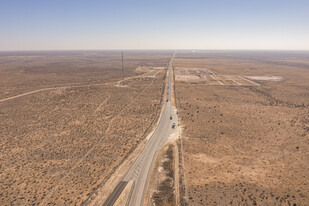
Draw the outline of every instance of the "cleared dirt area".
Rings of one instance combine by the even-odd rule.
[[[188,193],[188,204],[193,205],[309,205],[309,199],[309,91],[309,53],[235,52],[213,52],[211,53],[178,54],[174,64],[176,72],[176,92],[177,108],[179,112],[180,121],[184,129],[182,137],[183,142],[184,168],[186,179],[185,183]],[[229,76],[279,76],[284,79],[280,81],[251,80],[259,85],[210,85],[205,82],[194,83],[177,79],[177,67],[188,68],[206,68],[218,75]]]
[[[249,80],[250,78],[253,79],[258,78],[263,80],[263,77],[258,76],[253,76],[245,77],[237,75],[219,75],[209,69],[205,68],[191,68],[177,67],[175,70],[176,75],[175,77],[176,81],[181,81],[188,82],[194,84],[198,84],[200,83],[204,85],[240,85],[249,86],[260,85],[256,83]],[[264,77],[264,79],[271,79],[275,77],[273,77]]]
[[[6,101],[0,102],[0,151],[0,205],[79,205],[90,197],[106,180],[114,170],[136,147],[142,141],[159,112],[161,98],[165,81],[165,70],[147,74],[151,71],[137,71],[136,68],[141,65],[151,65],[166,66],[172,54],[164,52],[160,53],[147,52],[143,53],[129,52],[125,55],[125,72],[126,78],[121,87],[117,85],[122,78],[121,65],[121,56],[115,52],[86,52],[80,53],[57,52],[53,53],[0,53],[0,71],[1,99]],[[11,99],[6,99],[26,93],[30,93]],[[150,74],[153,78],[142,78]],[[42,90],[36,93],[30,91]]]
[[[263,81],[283,81],[284,79],[280,76],[245,76],[246,78],[254,80]]]

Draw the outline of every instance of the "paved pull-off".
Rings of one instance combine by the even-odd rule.
[[[123,179],[115,189],[103,205],[109,206],[113,205],[121,193],[127,181],[133,180],[134,182],[131,194],[128,200],[130,206],[142,206],[144,199],[145,191],[147,188],[147,184],[149,180],[149,175],[151,171],[153,164],[159,150],[166,142],[169,136],[173,133],[174,129],[172,127],[173,123],[177,123],[177,119],[174,108],[171,104],[171,74],[172,66],[175,55],[175,53],[170,61],[168,70],[168,76],[167,93],[165,101],[165,106],[163,110],[157,127],[153,134],[144,148],[130,168],[127,172]],[[170,116],[173,116],[172,120],[171,121]]]

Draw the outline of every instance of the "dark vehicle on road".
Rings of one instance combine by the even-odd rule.
[[[170,116],[170,120],[172,120],[172,116]]]

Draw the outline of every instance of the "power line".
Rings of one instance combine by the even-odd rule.
[[[124,74],[123,61],[123,50],[122,52],[122,83],[124,86]]]

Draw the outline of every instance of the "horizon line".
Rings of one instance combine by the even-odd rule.
[[[199,51],[298,51],[309,52],[309,49],[30,49],[10,50],[1,50],[0,48],[0,52],[49,52],[68,51],[194,51],[198,52]]]

